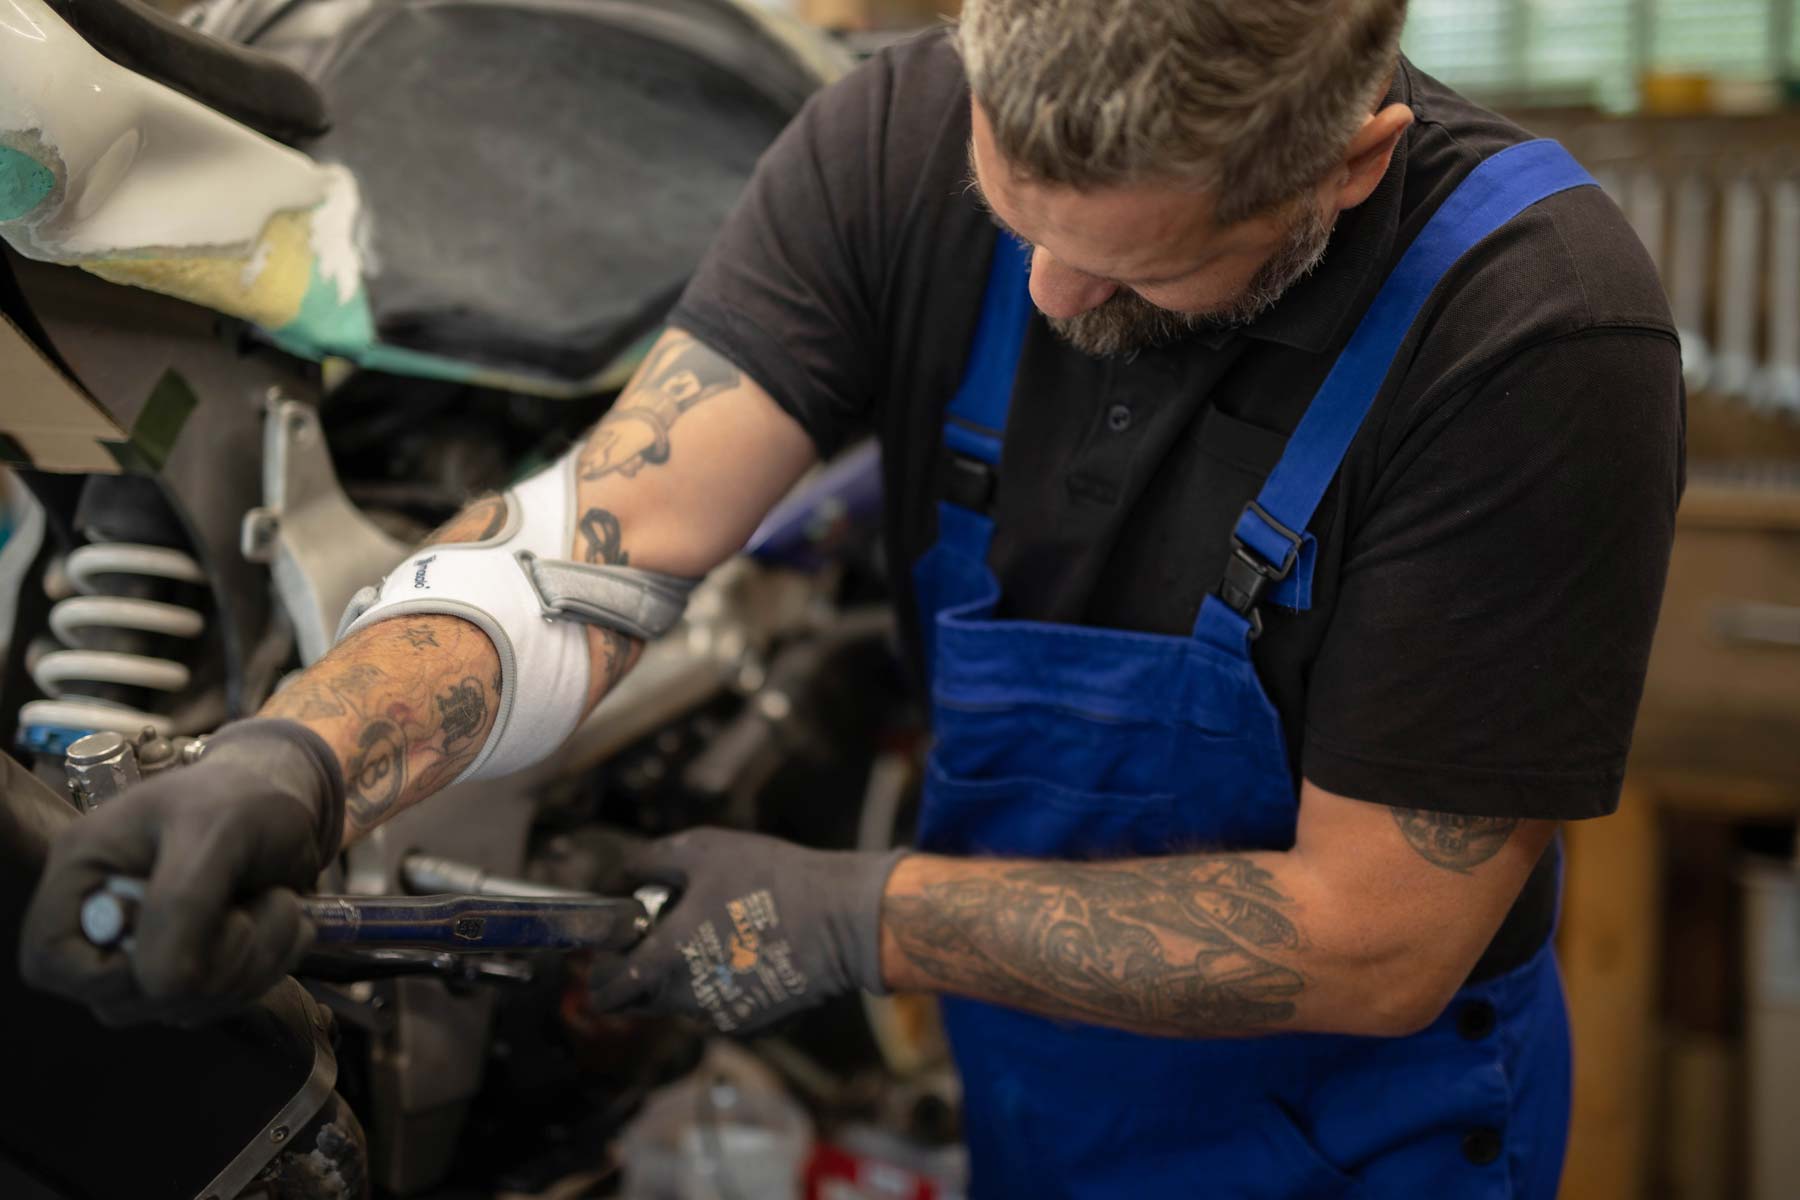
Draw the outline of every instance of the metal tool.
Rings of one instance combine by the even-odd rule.
[[[105,730],[85,735],[69,745],[63,760],[69,787],[78,808],[87,812],[118,797],[142,778],[168,768],[197,761],[205,749],[204,739],[162,736],[153,726],[145,725],[134,740],[120,733]]]
[[[653,924],[653,911],[667,901],[667,888],[645,888],[632,897],[507,897],[456,895],[410,896],[302,896],[301,907],[317,931],[316,944],[321,947],[412,948],[449,952],[515,952],[533,950],[626,950],[640,940]],[[129,950],[145,888],[142,880],[114,877],[84,900],[79,917],[84,936],[97,947],[117,946]]]
[[[65,755],[65,768],[70,792],[78,808],[85,813],[114,798],[139,781],[140,771],[133,745],[122,733],[102,731],[88,734],[71,743]]]
[[[493,874],[476,865],[433,855],[409,853],[400,862],[401,883],[409,894],[426,895],[446,893],[488,896],[542,898],[586,898],[593,893],[541,883],[537,881]]]

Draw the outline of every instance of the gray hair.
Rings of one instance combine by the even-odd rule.
[[[1190,184],[1216,192],[1216,222],[1228,224],[1282,207],[1324,179],[1375,105],[1395,66],[1407,0],[964,0],[957,36],[972,91],[992,125],[999,148],[1015,169],[1038,181],[1084,188],[1156,179]]]

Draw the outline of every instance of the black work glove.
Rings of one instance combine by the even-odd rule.
[[[623,957],[597,964],[592,1001],[598,1009],[681,1014],[702,1017],[727,1033],[749,1033],[850,990],[884,991],[879,958],[880,906],[887,878],[903,852],[818,851],[761,835],[701,828],[627,850],[622,872],[631,884],[661,883],[679,893],[644,941]]]
[[[207,740],[207,749],[196,764],[164,770],[69,826],[55,838],[21,933],[20,967],[26,982],[87,1004],[109,1026],[156,1020],[190,1025],[213,1020],[253,1001],[281,979],[310,945],[313,934],[294,893],[312,890],[322,866],[336,854],[341,839],[345,788],[335,757],[317,733],[290,720],[252,719],[229,725]],[[131,952],[96,948],[85,939],[79,925],[81,903],[114,875],[148,881]]]

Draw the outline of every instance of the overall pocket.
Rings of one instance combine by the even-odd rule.
[[[920,827],[920,849],[961,854],[1033,857],[1065,857],[1072,853],[1091,858],[1162,854],[1173,838],[1173,792],[1139,794],[1084,791],[1026,777],[968,780],[946,774],[935,752],[930,760]]]

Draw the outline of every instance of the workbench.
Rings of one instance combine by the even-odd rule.
[[[1736,912],[1729,836],[1718,843],[1727,878],[1688,877],[1677,895],[1668,886],[1669,863],[1683,849],[1670,834],[1707,841],[1706,828],[1765,823],[1791,825],[1800,819],[1800,466],[1696,470],[1680,511],[1674,556],[1623,797],[1614,817],[1564,826],[1567,872],[1559,945],[1575,1034],[1575,1105],[1563,1200],[1640,1200],[1662,1191],[1689,1200],[1744,1195],[1743,1055],[1721,1051],[1716,1065],[1686,1069],[1668,1032],[1665,1010],[1686,977],[1714,996],[1740,995],[1734,928],[1715,914]],[[1675,936],[1679,961],[1664,960],[1673,927],[1684,924],[1689,933]]]

